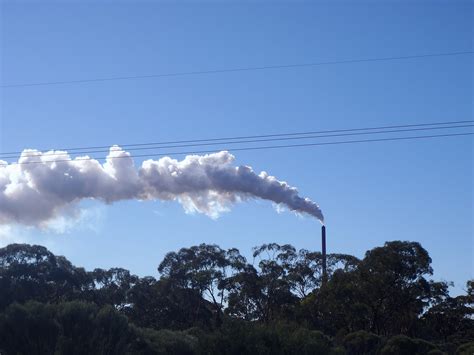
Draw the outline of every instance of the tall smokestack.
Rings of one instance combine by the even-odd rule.
[[[322,227],[321,233],[322,232],[321,236],[322,240],[322,281],[324,284],[327,280],[327,274],[326,255],[326,228],[324,224]]]

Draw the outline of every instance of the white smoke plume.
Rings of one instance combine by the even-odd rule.
[[[64,162],[71,157],[62,151],[52,151],[44,153],[34,150],[24,150],[17,164],[10,164],[0,161],[0,225],[17,224],[40,226],[68,211],[83,199],[101,200],[106,203],[129,199],[146,200],[177,200],[183,205],[186,211],[202,213],[214,218],[229,210],[234,203],[255,198],[272,201],[293,211],[313,216],[323,222],[323,215],[318,205],[307,198],[300,197],[296,189],[264,172],[257,174],[248,166],[233,166],[234,156],[226,151],[201,156],[191,155],[180,161],[167,157],[156,160],[147,160],[137,169],[130,154],[117,146],[112,146],[104,164],[87,157],[78,158]]]

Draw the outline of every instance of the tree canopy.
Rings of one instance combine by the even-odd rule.
[[[343,254],[327,255],[328,279],[322,283],[322,257],[320,253],[277,243],[264,244],[253,249],[252,260],[248,260],[235,248],[223,249],[216,245],[202,244],[168,253],[157,267],[160,277],[140,277],[123,268],[85,270],[70,263],[65,257],[55,255],[40,245],[13,244],[0,249],[0,354],[9,354],[293,354],[471,354],[474,347],[474,280],[467,281],[465,294],[453,297],[449,293],[449,283],[432,280],[432,261],[428,253],[418,242],[392,241],[366,252],[362,259]]]

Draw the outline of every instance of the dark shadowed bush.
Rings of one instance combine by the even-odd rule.
[[[428,355],[446,355],[448,354],[438,349],[432,349],[434,350],[430,350],[427,354]]]
[[[389,339],[385,345],[381,350],[380,354],[387,355],[391,354],[395,355],[404,354],[418,355],[426,354],[434,350],[438,350],[435,345],[426,341],[419,339],[410,338],[406,336],[402,335],[398,335],[393,337]]]
[[[190,334],[181,331],[161,330],[146,329],[134,327],[135,339],[129,351],[130,354],[170,354],[189,355],[197,353],[197,349],[198,341],[196,337]]]
[[[93,353],[104,354],[125,354],[129,343],[132,338],[132,334],[127,319],[116,311],[110,306],[100,308],[94,304],[79,302],[70,302],[57,305],[57,319],[61,327],[61,337],[58,339],[57,350],[58,354],[89,354]]]
[[[38,354],[53,354],[55,350],[57,341],[60,331],[60,326],[55,318],[55,308],[51,305],[46,305],[36,302],[30,302],[24,305],[16,304],[10,305],[0,316],[0,353],[11,354],[29,354],[33,355]]]
[[[327,354],[331,353],[331,342],[329,338],[321,332],[298,327],[294,325],[289,325],[277,324],[273,325],[251,324],[241,321],[230,321],[225,324],[219,329],[212,332],[206,332],[197,328],[188,329],[187,333],[192,335],[199,339],[199,353],[206,354],[227,354],[231,355],[244,354]]]
[[[292,332],[285,343],[285,353],[289,354],[293,353],[298,354],[325,354],[329,353],[331,346],[331,342],[329,338],[320,331],[309,330],[304,328],[299,328]],[[285,333],[279,333],[282,335]]]
[[[0,353],[10,354],[125,354],[133,335],[126,318],[109,306],[100,308],[94,304],[79,302],[67,302],[56,305],[42,304],[34,301],[30,301],[23,305],[15,304],[9,306],[0,316]]]
[[[363,331],[359,331],[348,334],[344,337],[342,342],[346,350],[348,355],[371,354],[376,354],[379,347],[381,343],[381,338],[375,334],[369,332]]]
[[[458,347],[457,351],[456,349],[456,354],[459,355],[470,355],[474,354],[474,342],[469,342]]]

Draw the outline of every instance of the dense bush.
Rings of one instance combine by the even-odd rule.
[[[60,324],[57,322],[55,306],[42,304],[35,302],[28,302],[26,305],[12,304],[0,315],[0,349],[7,354],[52,354],[55,352],[58,339],[60,332]]]
[[[414,339],[403,335],[400,335],[390,338],[380,351],[381,355],[390,355],[409,354],[418,355],[427,354],[434,351],[439,351],[435,345],[421,339]]]
[[[227,355],[250,354],[327,354],[331,351],[332,346],[330,338],[325,335],[321,332],[299,327],[293,324],[275,324],[271,325],[257,324],[250,324],[240,321],[229,321],[224,324],[218,329],[212,332],[205,332],[197,328],[190,329],[186,332],[199,339],[198,353],[207,354],[223,354]]]
[[[78,302],[61,303],[57,305],[45,304],[30,301],[23,305],[17,304],[10,305],[0,317],[0,347],[6,354],[89,354],[93,353],[108,354],[124,354],[132,337],[127,319],[108,306],[99,309],[97,305]]]
[[[346,350],[348,355],[376,354],[381,344],[382,339],[375,334],[361,330],[361,331],[354,332],[346,335],[343,339],[343,345]]]
[[[470,342],[462,345],[456,350],[456,354],[461,355],[470,355],[474,354],[474,342]]]
[[[185,355],[198,353],[197,347],[198,343],[197,338],[193,336],[180,331],[162,330],[145,329],[135,328],[134,334],[136,338],[134,340],[129,349],[129,353],[134,354],[180,354]]]

